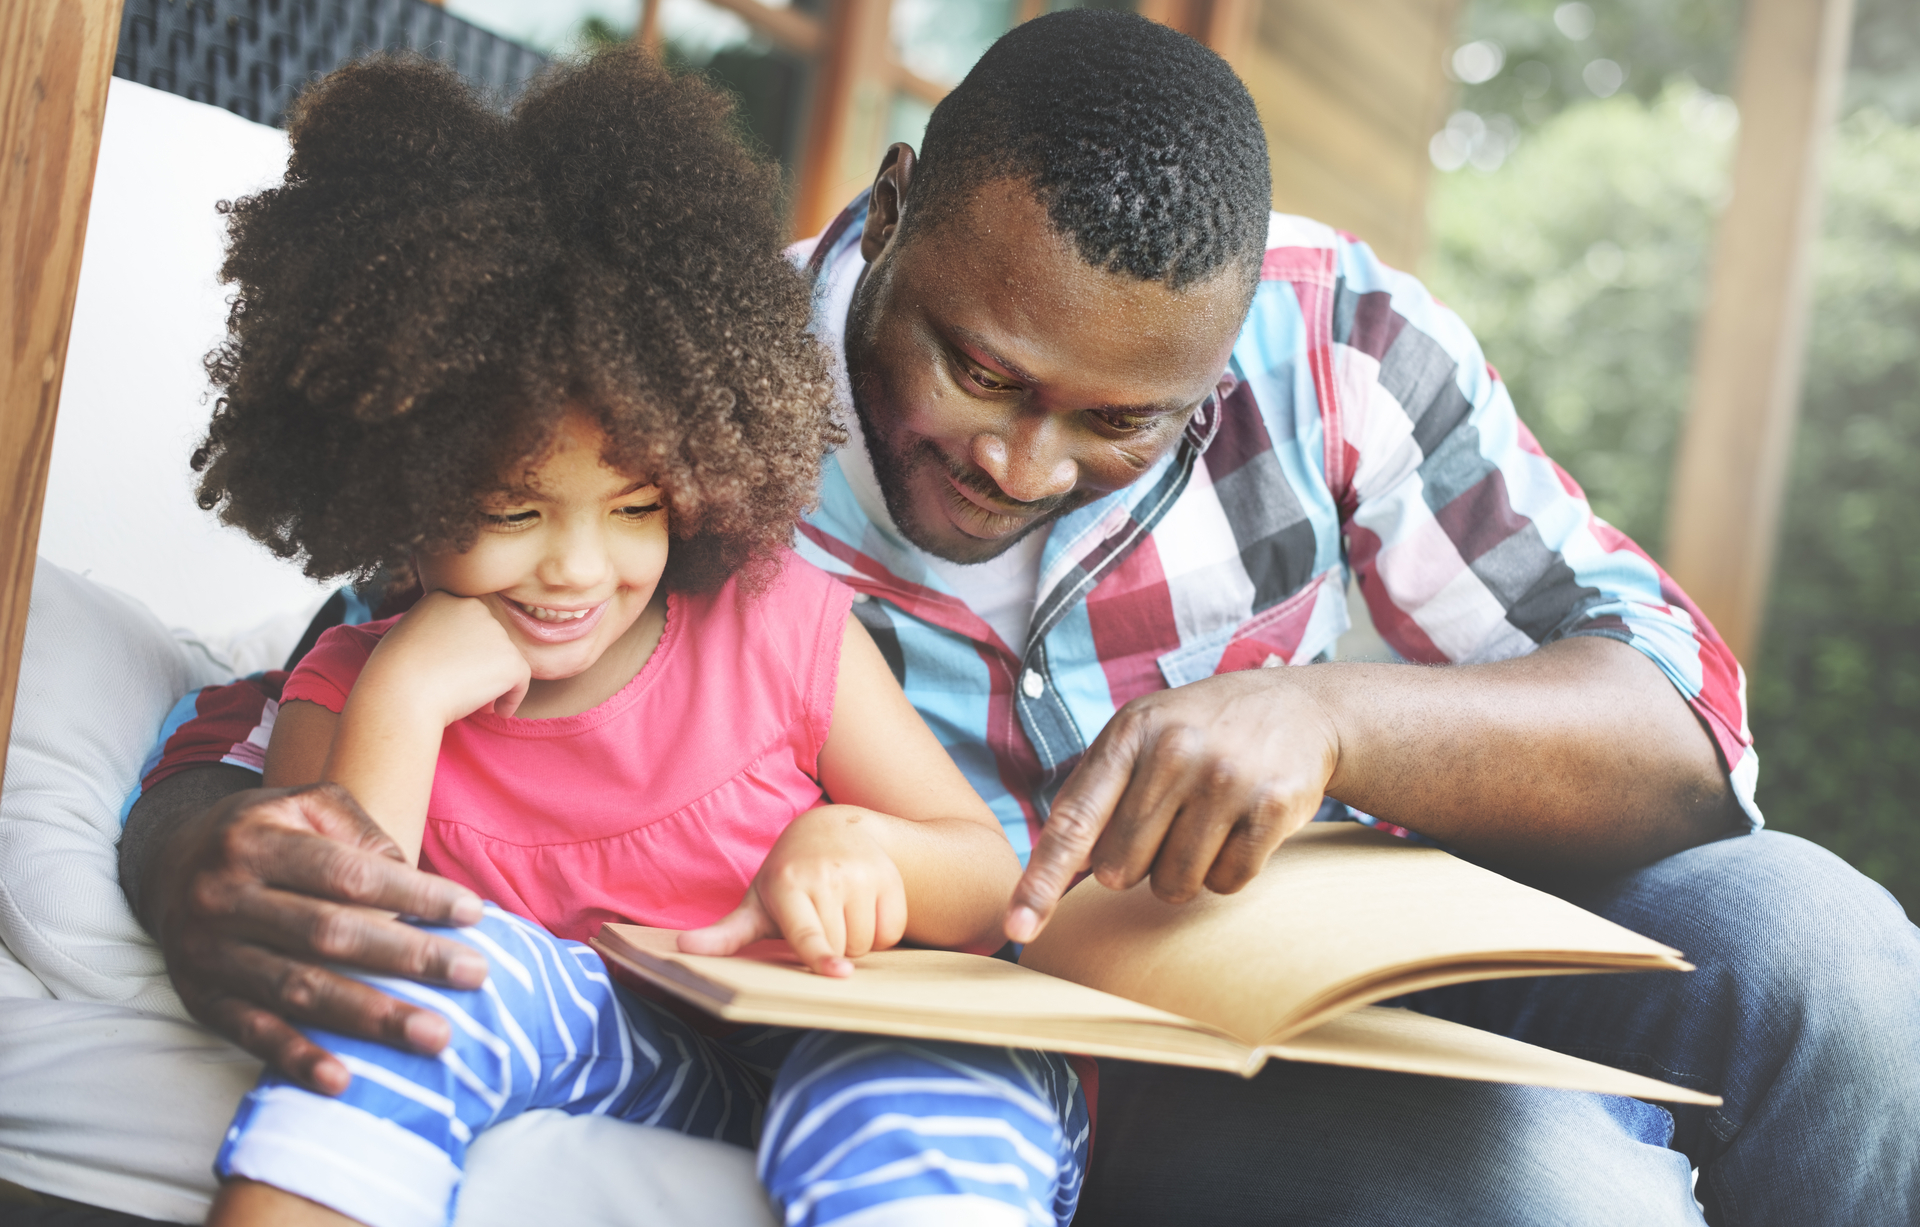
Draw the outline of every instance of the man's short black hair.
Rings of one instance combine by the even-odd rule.
[[[999,39],[934,111],[926,130],[903,221],[909,231],[926,231],[946,218],[981,183],[1010,175],[1031,183],[1057,231],[1071,238],[1087,264],[1182,289],[1236,262],[1256,277],[1267,234],[1271,187],[1267,148],[1255,105],[1235,73],[1217,54],[1184,35],[1128,12],[1075,8],[1027,21]]]

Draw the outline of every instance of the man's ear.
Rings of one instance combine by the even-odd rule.
[[[913,148],[905,143],[895,143],[885,151],[872,190],[861,241],[862,256],[867,263],[873,264],[890,241],[898,234],[916,158]]]

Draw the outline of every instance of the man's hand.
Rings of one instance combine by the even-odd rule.
[[[690,954],[729,955],[756,940],[783,936],[803,962],[817,974],[843,977],[853,974],[852,959],[899,943],[907,926],[906,892],[900,869],[862,823],[882,821],[882,816],[850,806],[827,805],[801,814],[782,832],[737,908],[715,924],[681,934],[680,949]]]
[[[1151,874],[1153,893],[1170,902],[1185,902],[1205,887],[1219,893],[1237,892],[1259,872],[1280,842],[1315,815],[1340,756],[1334,724],[1311,696],[1274,669],[1222,675],[1130,701],[1101,732],[1058,794],[1011,902],[1005,930],[1011,940],[1025,942],[1037,936],[1076,874],[1089,869],[1108,888],[1127,889]]]
[[[1685,700],[1653,662],[1632,647],[1601,636],[1572,637],[1502,663],[1424,668],[1395,664],[1330,664],[1230,673],[1132,701],[1101,732],[1059,794],[1009,906],[1005,933],[1016,942],[1036,937],[1075,874],[1090,867],[1108,887],[1126,888],[1150,873],[1156,896],[1178,902],[1208,888],[1226,894],[1251,881],[1283,839],[1311,819],[1324,794],[1419,832],[1503,871],[1542,878],[1615,873],[1735,832],[1745,824],[1713,742]]]
[[[432,1054],[449,1042],[448,1024],[439,1015],[398,1001],[322,965],[328,963],[465,988],[477,988],[487,977],[486,961],[475,951],[392,918],[394,912],[442,924],[469,925],[481,919],[481,901],[463,886],[407,867],[397,849],[343,789],[320,785],[297,789],[256,789],[237,793],[177,825],[148,867],[142,891],[144,919],[160,944],[173,982],[194,1017],[314,1091],[338,1095],[351,1079],[344,1065],[293,1028],[298,1022]]]

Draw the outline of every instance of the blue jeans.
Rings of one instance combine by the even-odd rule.
[[[1660,1227],[1704,1221],[1719,1227],[1876,1227],[1920,1223],[1920,933],[1885,892],[1834,856],[1794,836],[1766,832],[1707,845],[1566,896],[1577,904],[1685,951],[1696,972],[1542,978],[1457,986],[1404,999],[1419,1010],[1723,1096],[1721,1108],[1666,1107],[1588,1094],[1276,1063],[1254,1080],[1103,1061],[1096,1145],[1076,1227],[1146,1224],[1472,1224],[1476,1227]]]

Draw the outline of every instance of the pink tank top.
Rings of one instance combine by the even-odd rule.
[[[737,905],[773,842],[794,816],[822,802],[817,760],[827,737],[851,590],[791,555],[784,555],[777,579],[760,596],[746,596],[734,580],[709,595],[669,594],[665,633],[647,663],[625,688],[592,710],[564,718],[531,720],[476,713],[447,727],[437,765],[420,866],[449,878],[569,939],[585,940],[608,920],[687,929],[714,921]],[[398,619],[328,630],[289,678],[282,700],[310,700],[337,713],[380,636]]]

